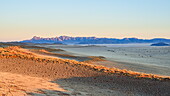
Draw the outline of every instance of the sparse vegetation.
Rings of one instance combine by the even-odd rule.
[[[51,58],[46,58],[38,56],[31,52],[24,51],[21,47],[17,46],[9,46],[11,47],[1,48],[0,49],[0,58],[19,58],[33,60],[39,62],[47,62],[47,63],[49,62],[59,64],[59,63],[62,64],[68,64],[72,66],[80,66],[91,69],[92,70],[94,70],[100,72],[104,72],[110,74],[117,74],[123,76],[130,76],[136,78],[143,78],[157,80],[170,80],[170,77],[158,76],[159,75],[149,74],[141,73],[128,70],[125,69],[121,70],[123,69],[113,68],[108,68],[103,66],[95,65],[91,65],[90,63],[80,62],[73,60],[63,59],[55,58],[57,59]],[[44,50],[39,50],[42,52],[47,52],[48,54],[48,51]]]

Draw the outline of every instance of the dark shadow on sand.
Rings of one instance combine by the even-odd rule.
[[[170,92],[170,82],[168,81],[157,81],[146,79],[135,79],[131,77],[121,76],[109,76],[103,75],[105,76],[86,77],[75,77],[71,78],[59,79],[52,81],[51,82],[59,84],[60,86],[66,90],[68,89],[66,88],[70,88],[74,90],[81,89],[77,91],[87,92],[89,96],[92,91],[96,92],[95,91],[94,88],[102,89],[106,90],[106,89],[110,90],[109,96],[111,96],[116,93],[114,93],[114,92],[118,92],[129,95],[130,93],[131,95],[129,96],[134,96],[138,95],[143,96],[169,96]],[[67,94],[69,96],[67,93],[59,92],[54,93],[57,94]],[[84,88],[91,88],[91,91],[90,89],[88,93],[87,90]],[[44,90],[44,92],[47,92],[47,90]],[[82,94],[80,93],[76,93],[80,95]],[[87,87],[82,87],[85,86]],[[112,92],[113,89],[113,93]],[[75,96],[77,96],[76,94]]]

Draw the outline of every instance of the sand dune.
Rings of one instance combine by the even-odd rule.
[[[10,47],[6,48],[0,48],[0,76],[1,74],[0,90],[7,90],[5,91],[0,91],[1,92],[6,92],[1,94],[21,94],[21,96],[25,94],[30,95],[36,95],[40,94],[45,96],[45,94],[57,96],[70,95],[77,96],[81,95],[88,96],[86,95],[95,96],[128,96],[126,95],[134,96],[141,95],[164,96],[168,96],[170,93],[170,82],[169,77],[163,77],[150,74],[142,74],[137,72],[133,72],[125,70],[107,68],[102,66],[91,65],[87,63],[80,62],[73,60],[65,60],[63,59],[40,56],[27,50],[17,47]],[[4,86],[14,86],[18,88],[8,87]],[[21,88],[22,84],[25,86]]]

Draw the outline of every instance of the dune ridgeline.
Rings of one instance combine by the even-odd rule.
[[[170,88],[169,84],[170,80],[170,77],[166,76],[160,76],[152,74],[141,73],[128,70],[124,69],[113,68],[109,68],[102,66],[96,65],[92,65],[91,62],[100,61],[100,60],[104,60],[103,57],[87,57],[84,61],[80,61],[58,58],[57,57],[57,56],[61,57],[66,55],[57,54],[47,51],[49,50],[41,49],[25,49],[18,46],[9,46],[11,47],[0,48],[0,70],[1,68],[0,74],[2,78],[7,78],[5,79],[1,79],[0,86],[4,91],[0,91],[5,96],[7,94],[15,96],[14,94],[28,95],[43,94],[50,94],[49,92],[40,90],[38,91],[34,91],[38,89],[51,90],[57,90],[55,85],[53,83],[49,83],[48,81],[52,81],[56,83],[58,79],[59,80],[63,80],[67,81],[72,80],[78,82],[85,82],[82,84],[90,84],[96,86],[99,88],[105,88],[104,86],[108,86],[107,88],[114,90],[118,90],[126,93],[134,91],[136,94],[140,94],[140,93],[144,94],[148,89],[149,87],[150,92],[145,93],[157,95],[160,94],[168,94],[168,88]],[[22,83],[26,86],[24,87],[21,86],[20,83],[13,82],[9,83],[4,80],[13,80],[10,78],[16,79],[12,81],[14,81],[18,79],[23,77],[24,79],[24,76],[32,81],[35,81],[31,83],[40,85],[34,87],[29,84]],[[74,91],[69,91],[69,88],[66,92],[64,89],[58,88],[59,91],[53,91],[53,93],[60,94],[61,96],[66,95],[73,95],[77,96],[76,94],[82,95],[86,93],[84,93],[79,92],[79,93],[72,92]],[[160,85],[156,92],[154,91],[156,87],[155,84]],[[74,56],[68,55],[68,57],[77,58],[81,59],[80,57],[76,57]],[[101,95],[105,93],[92,93],[95,94]],[[39,83],[43,82],[45,83],[42,83],[47,85],[42,85]],[[8,78],[5,75],[12,76]],[[112,84],[116,86],[111,86],[108,84]],[[146,83],[146,86],[141,85]],[[105,92],[108,94],[113,94],[111,93]],[[128,88],[123,88],[126,86]],[[106,84],[107,85],[102,85],[102,84]],[[87,92],[86,96],[89,93]],[[12,75],[12,74],[16,74],[16,75]],[[16,76],[17,76],[19,77],[15,78]],[[86,59],[89,58],[91,59]],[[93,84],[90,83],[92,82]]]

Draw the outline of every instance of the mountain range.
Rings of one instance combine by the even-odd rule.
[[[161,42],[170,43],[170,39],[161,38],[147,39],[130,38],[117,39],[115,38],[105,38],[89,37],[76,37],[66,36],[62,36],[50,38],[45,38],[34,36],[32,39],[28,40],[21,41],[19,42],[26,43],[42,43],[57,44],[120,44],[135,43],[156,43]]]

